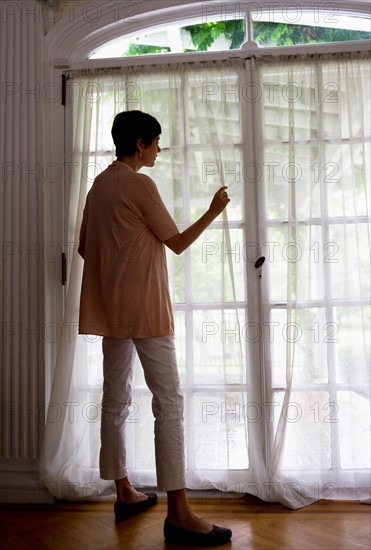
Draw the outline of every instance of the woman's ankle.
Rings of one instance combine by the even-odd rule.
[[[187,521],[193,514],[189,503],[186,494],[185,489],[180,489],[182,490],[170,491],[167,492],[168,506],[168,517],[169,521],[175,524],[183,523]]]

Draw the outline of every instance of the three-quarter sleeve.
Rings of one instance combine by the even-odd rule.
[[[177,227],[173,219],[162,200],[156,185],[151,178],[143,175],[143,191],[138,205],[141,211],[143,218],[152,231],[161,242],[168,240],[179,232]]]

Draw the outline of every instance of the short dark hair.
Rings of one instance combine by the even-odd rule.
[[[156,137],[161,134],[161,126],[157,120],[151,115],[138,110],[119,112],[114,119],[111,133],[116,149],[116,156],[133,156],[137,150],[137,140],[142,139],[145,146],[149,146]]]

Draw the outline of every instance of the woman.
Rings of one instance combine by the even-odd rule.
[[[168,492],[168,514],[164,526],[164,534],[167,541],[204,545],[221,544],[229,541],[232,534],[230,530],[213,526],[192,511],[185,493],[183,428],[183,400],[180,388],[174,345],[174,324],[169,292],[164,244],[178,255],[188,248],[224,209],[229,201],[225,186],[216,193],[206,213],[185,231],[180,233],[165,206],[152,179],[137,172],[143,167],[153,167],[160,151],[159,142],[162,127],[154,117],[140,111],[120,112],[114,119],[112,133],[117,159],[96,178],[87,196],[80,234],[79,253],[84,259],[84,266],[80,306],[79,333],[84,334],[95,334],[103,336],[104,377],[102,409],[100,465],[101,479],[115,479],[117,494],[115,505],[116,520],[124,519],[155,504],[158,496],[152,493],[146,494],[136,491],[129,481],[126,467],[125,424],[131,401],[132,369],[136,350],[143,366],[146,382],[153,395],[152,406],[155,422],[155,445],[157,481],[159,489]]]

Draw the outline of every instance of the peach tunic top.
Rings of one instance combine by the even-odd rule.
[[[118,338],[146,338],[166,336],[174,333],[174,322],[169,292],[167,267],[164,241],[178,233],[178,229],[166,208],[152,179],[135,171],[124,163],[115,160],[107,169],[97,176],[87,196],[80,233],[79,253],[84,259],[84,266],[80,302],[79,333]]]

